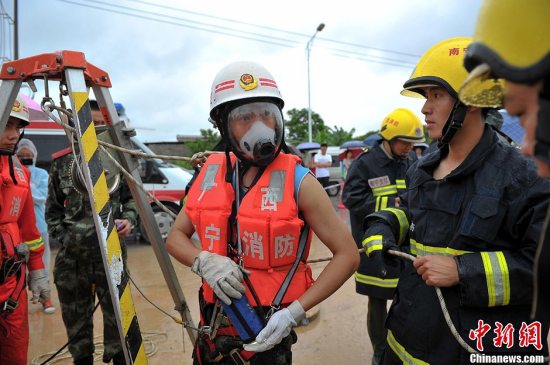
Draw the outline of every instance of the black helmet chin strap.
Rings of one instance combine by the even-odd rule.
[[[458,130],[462,127],[466,114],[468,107],[459,100],[457,99],[450,114],[448,119],[443,128],[442,132],[442,136],[438,142],[438,148],[440,148],[444,145],[449,143],[455,135]]]

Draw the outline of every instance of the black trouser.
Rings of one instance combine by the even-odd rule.
[[[317,179],[322,186],[325,187],[329,185],[329,181],[330,177],[328,176],[326,177],[317,177]]]

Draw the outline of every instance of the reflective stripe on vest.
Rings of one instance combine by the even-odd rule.
[[[398,343],[393,334],[391,330],[388,330],[387,340],[388,344],[393,351],[399,358],[404,364],[415,365],[429,365],[429,363],[421,360],[414,357],[409,353],[406,350],[402,345]]]
[[[205,250],[225,256],[227,256],[227,245],[229,234],[228,227],[228,223],[234,198],[234,194],[231,184],[225,181],[225,176],[226,170],[224,154],[212,154],[202,168],[195,182],[190,189],[187,195],[187,201],[185,207],[186,212],[193,224],[202,246]]]
[[[398,283],[398,278],[385,279],[373,276],[365,275],[355,271],[355,279],[356,281],[367,285],[371,285],[383,288],[396,288]]]

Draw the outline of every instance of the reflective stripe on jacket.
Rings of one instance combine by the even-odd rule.
[[[350,221],[353,236],[358,248],[362,248],[363,228],[363,220],[369,214],[390,207],[394,207],[396,197],[406,189],[405,176],[406,171],[413,161],[412,155],[405,160],[393,160],[382,150],[383,144],[379,144],[360,155],[354,160],[348,172],[342,195],[342,202],[350,210]],[[392,299],[396,287],[400,271],[398,267],[388,267],[386,277],[379,277],[379,271],[372,267],[370,259],[364,254],[360,254],[361,260],[360,265],[355,275],[357,293],[384,299]]]
[[[547,352],[548,324],[543,324],[540,334],[544,348],[540,352],[532,345],[524,347],[520,345],[522,323],[530,324],[529,313],[532,296],[532,270],[534,250],[539,237],[550,197],[550,182],[537,176],[533,162],[521,156],[518,150],[500,142],[492,130],[486,127],[482,138],[463,163],[443,179],[435,180],[432,173],[448,150],[443,149],[427,155],[411,168],[407,175],[408,189],[402,200],[404,211],[408,211],[410,226],[410,252],[418,256],[433,255],[452,256],[458,265],[459,285],[441,289],[452,320],[460,335],[471,347],[476,348],[476,339],[468,336],[479,327],[480,320],[491,327],[482,339],[484,353],[541,354]],[[453,337],[446,323],[434,288],[426,285],[424,281],[416,272],[411,262],[406,262],[398,283],[397,292],[387,321],[389,346],[402,361],[411,358],[434,364],[469,364],[469,355]],[[515,329],[513,347],[494,345],[497,322],[505,326],[509,324]]]

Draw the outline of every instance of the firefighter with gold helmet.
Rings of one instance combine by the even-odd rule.
[[[533,162],[520,154],[519,150],[499,140],[495,132],[484,120],[489,108],[468,105],[458,100],[458,92],[467,75],[463,65],[464,56],[471,43],[471,38],[460,37],[445,40],[433,46],[420,59],[409,80],[405,82],[402,94],[426,98],[421,111],[425,116],[429,137],[438,140],[439,148],[413,164],[406,175],[407,187],[399,207],[381,210],[368,216],[365,222],[366,229],[364,240],[368,242],[367,252],[381,251],[388,258],[390,249],[398,250],[404,244],[416,259],[404,263],[393,302],[386,322],[388,330],[385,364],[399,364],[408,363],[471,364],[471,353],[548,355],[548,324],[529,320],[532,288],[531,282],[534,251],[542,228],[550,197],[550,183],[537,175]],[[529,333],[541,340],[536,343],[523,341]],[[440,289],[445,307],[444,312],[434,286]],[[508,334],[503,342],[503,332]]]
[[[404,108],[397,108],[383,119],[379,133],[383,140],[357,157],[351,166],[346,179],[342,196],[342,203],[349,209],[352,234],[358,248],[362,248],[366,243],[362,241],[363,233],[363,220],[369,214],[383,209],[399,206],[399,194],[406,190],[405,173],[416,158],[411,152],[414,144],[425,140],[421,120],[411,111]],[[393,298],[400,271],[401,262],[397,260],[384,264],[380,252],[369,256],[362,254],[360,266],[355,274],[356,292],[368,296],[367,329],[373,348],[373,365],[379,364],[385,345],[386,334],[385,323],[387,312],[387,300]]]
[[[5,127],[0,136],[0,176],[2,180],[0,186],[0,364],[26,365],[29,340],[29,332],[26,285],[27,269],[29,273],[29,287],[32,292],[32,303],[44,302],[50,299],[50,289],[48,277],[42,258],[44,247],[43,240],[36,226],[34,208],[30,186],[30,172],[22,164],[15,154],[18,142],[22,137],[24,127],[29,124],[29,113],[25,100],[19,95],[15,101]]]
[[[226,145],[226,152],[209,156],[189,191],[185,207],[179,214],[167,239],[167,249],[174,258],[191,268],[204,281],[199,294],[201,326],[210,326],[209,333],[201,332],[192,355],[196,364],[241,364],[284,365],[292,363],[291,345],[297,340],[292,328],[301,322],[307,311],[337,290],[352,274],[359,262],[359,256],[348,228],[337,216],[325,191],[308,169],[302,166],[298,157],[285,152],[284,136],[283,101],[275,79],[263,66],[250,62],[236,62],[226,66],[215,77],[211,91],[211,118],[216,124]],[[334,256],[315,282],[307,261],[311,239],[311,230],[332,252]],[[195,231],[202,246],[197,248],[190,239]]]
[[[485,0],[480,9],[473,41],[466,54],[464,63],[470,74],[459,95],[463,100],[476,102],[484,106],[488,100],[501,100],[510,115],[519,116],[521,123],[525,129],[525,136],[522,145],[522,151],[525,155],[535,157],[539,175],[550,179],[550,41],[550,23],[547,18],[550,13],[550,2],[545,0],[533,0],[525,3],[508,0]],[[550,226],[547,227],[536,250],[533,304],[532,316],[542,321],[550,322],[550,292],[545,284],[550,280]],[[491,94],[487,92],[488,88],[479,85],[494,83]],[[497,78],[504,78],[504,83],[496,83]]]

